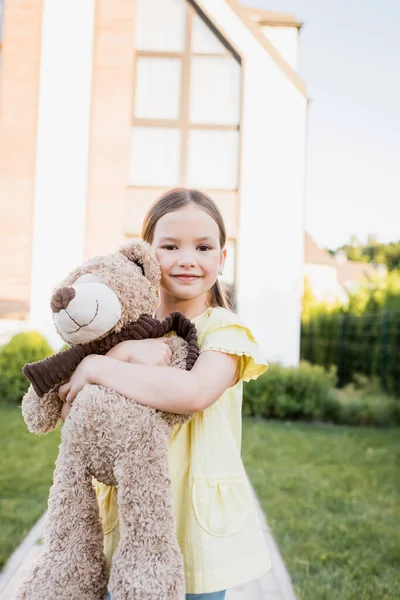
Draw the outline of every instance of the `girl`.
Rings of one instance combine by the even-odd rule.
[[[190,372],[169,368],[171,357],[165,338],[124,342],[113,348],[107,356],[90,355],[83,360],[68,383],[60,388],[60,395],[64,402],[63,419],[67,415],[74,398],[87,382],[112,388],[142,404],[164,411],[195,415],[190,422],[174,429],[170,439],[169,456],[177,536],[185,563],[187,600],[224,600],[226,589],[259,577],[270,569],[268,553],[240,455],[241,433],[242,382],[255,379],[266,370],[267,365],[251,332],[230,309],[218,280],[226,260],[226,233],[223,219],[215,203],[205,194],[197,190],[175,189],[162,196],[150,209],[144,221],[142,236],[154,249],[161,267],[160,301],[155,317],[162,321],[171,311],[179,311],[192,320],[197,328],[201,354]],[[105,551],[109,562],[118,541],[118,514],[116,489],[97,483],[97,493],[105,534]]]

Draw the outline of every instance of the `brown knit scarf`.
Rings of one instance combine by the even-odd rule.
[[[26,364],[23,368],[23,372],[32,385],[39,397],[43,397],[46,393],[70,378],[73,373],[84,357],[90,354],[99,354],[103,355],[120,342],[130,340],[137,340],[161,337],[172,331],[188,342],[188,354],[186,360],[186,370],[191,370],[199,354],[199,349],[197,341],[197,333],[195,325],[187,318],[179,312],[172,312],[162,323],[148,315],[141,315],[138,320],[127,325],[118,333],[112,332],[100,340],[95,340],[81,345],[77,345],[38,362]]]

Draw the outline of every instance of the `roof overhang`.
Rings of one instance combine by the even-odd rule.
[[[302,27],[303,23],[296,20],[295,16],[282,13],[263,10],[256,8],[242,7],[247,14],[248,14],[249,18],[260,26],[270,26],[289,27],[293,27],[299,29]]]
[[[240,19],[246,27],[259,42],[270,57],[277,65],[302,95],[308,100],[306,85],[298,74],[289,64],[275,47],[266,37],[261,30],[260,25],[251,19],[247,8],[242,6],[235,0],[222,0]],[[234,48],[236,48],[235,41],[229,38],[225,33],[221,24],[216,22],[212,10],[212,3],[200,0],[189,0],[200,12],[204,14],[209,21],[214,25]]]

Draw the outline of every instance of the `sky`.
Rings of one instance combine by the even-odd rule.
[[[400,241],[400,0],[292,0],[239,0],[243,5],[292,14],[304,24],[300,32],[298,72],[306,84],[310,100],[307,130],[306,229],[320,246],[334,248],[349,241],[350,235],[356,235],[361,242],[365,242],[368,234],[375,234],[381,242]]]

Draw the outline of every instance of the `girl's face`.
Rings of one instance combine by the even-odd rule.
[[[195,205],[191,204],[182,209],[169,213],[160,218],[156,224],[152,246],[160,263],[162,275],[161,282],[161,289],[171,298],[182,300],[191,300],[207,294],[217,280],[218,272],[223,270],[226,257],[226,249],[221,249],[219,241],[219,229],[217,224],[209,214]]]

